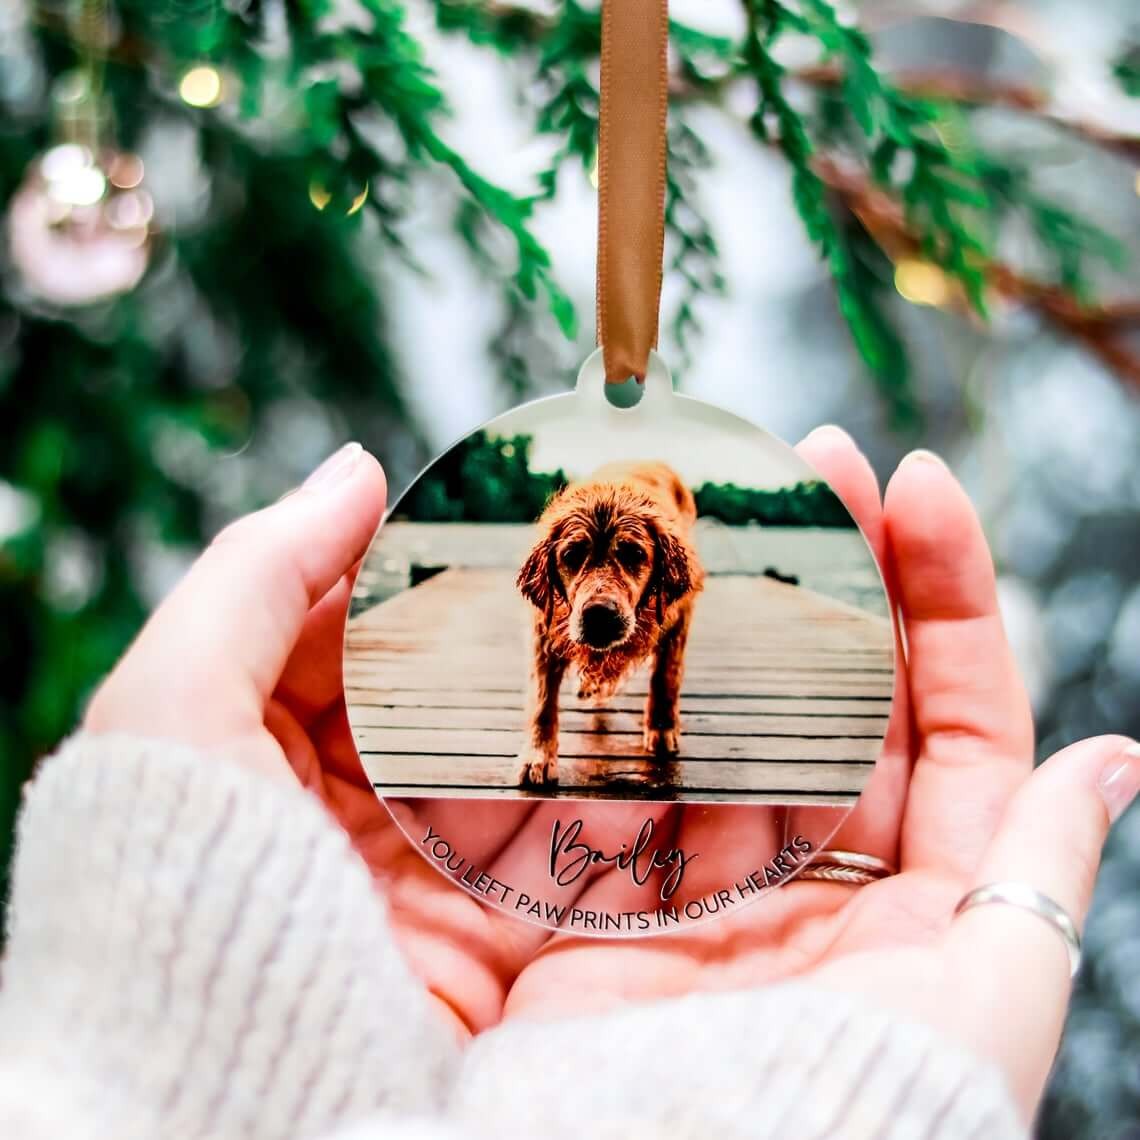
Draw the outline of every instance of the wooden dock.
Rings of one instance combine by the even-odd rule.
[[[682,691],[682,752],[665,764],[641,751],[641,730],[647,678],[644,668],[602,709],[579,703],[572,675],[562,685],[559,796],[837,804],[854,801],[878,755],[892,696],[893,642],[888,621],[821,595],[760,576],[711,576],[696,604]],[[354,616],[348,626],[344,683],[354,735],[369,778],[386,796],[479,796],[528,795],[518,787],[529,657],[530,609],[514,588],[512,572],[502,569],[450,569]]]

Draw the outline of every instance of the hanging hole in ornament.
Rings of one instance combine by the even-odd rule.
[[[640,417],[665,410],[672,396],[672,383],[667,366],[655,351],[650,351],[646,376],[642,382],[632,377],[620,383],[608,383],[605,378],[603,350],[599,347],[586,360],[579,371],[575,390],[581,400],[600,414],[621,417],[637,406]]]
[[[628,409],[636,406],[642,399],[645,392],[644,383],[632,375],[622,382],[606,382],[604,389],[607,402],[613,407],[621,409]]]

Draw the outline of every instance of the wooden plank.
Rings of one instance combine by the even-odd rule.
[[[830,738],[759,735],[696,734],[682,738],[683,754],[686,763],[735,760],[760,764],[793,760],[806,761],[863,762],[875,760],[880,749],[880,741],[845,737]],[[516,757],[525,738],[518,730],[451,728],[357,728],[355,735],[359,751],[376,754],[395,753],[449,755],[461,771],[469,757],[499,756]],[[644,757],[641,733],[584,733],[563,730],[559,737],[559,757],[599,758]]]
[[[743,695],[701,696],[685,692],[683,696],[685,714],[692,712],[738,716],[780,716],[885,718],[890,711],[890,698],[811,697],[805,698]],[[522,689],[493,691],[472,691],[462,694],[433,688],[417,689],[395,687],[381,690],[348,686],[346,690],[346,698],[356,720],[358,710],[406,708],[436,708],[462,710],[493,708],[523,710],[525,695]],[[622,692],[609,699],[604,707],[612,711],[640,711],[644,706],[644,697]],[[563,711],[590,711],[576,701],[570,685],[566,687],[561,704]]]
[[[886,718],[883,714],[866,717],[841,716],[765,715],[760,723],[756,716],[696,712],[688,710],[682,722],[685,734],[724,734],[748,736],[761,727],[765,735],[807,737],[843,736],[881,740]],[[353,721],[356,730],[371,728],[398,728],[421,729],[452,728],[461,720],[467,732],[495,729],[521,733],[526,725],[522,707],[489,707],[466,709],[461,716],[454,707],[392,705],[354,708]],[[638,709],[599,710],[569,709],[560,712],[562,730],[574,732],[636,735],[642,731],[643,711]]]
[[[473,614],[461,644],[450,643],[452,630],[434,623],[425,629],[408,620],[373,627],[352,625],[353,643],[363,652],[390,650],[397,651],[445,645],[458,652],[482,646],[501,648],[506,644],[528,645],[531,633],[531,609],[517,609],[511,604],[512,616],[521,619],[514,632],[502,630],[500,616],[491,627],[479,621]],[[755,654],[775,653],[780,645],[802,645],[801,639],[790,634],[785,624],[752,626],[761,633],[754,640],[736,639],[719,647],[723,654]],[[885,638],[843,648],[831,647],[824,639],[814,636],[804,648],[822,655],[843,656],[878,655],[891,649]],[[742,617],[741,623],[734,623],[732,628],[750,628],[749,620]],[[693,631],[697,642],[706,638],[700,631]],[[821,626],[809,624],[814,635],[818,635]],[[503,600],[491,595],[492,603],[498,605]]]
[[[729,674],[714,676],[686,672],[682,692],[682,700],[689,696],[784,696],[814,698],[823,694],[834,697],[869,697],[888,700],[893,692],[890,678],[877,676],[830,679],[825,684],[816,677],[784,677],[773,675],[760,678]],[[487,670],[484,676],[474,677],[469,673],[454,673],[422,664],[419,668],[408,668],[397,671],[401,686],[420,689],[427,687],[461,693],[479,691],[491,693],[519,693],[518,674],[502,676],[497,668]],[[366,667],[346,665],[344,675],[345,686],[361,690],[374,676],[374,672]],[[633,676],[622,691],[630,695],[644,695],[648,689],[645,676]],[[393,691],[376,686],[375,692]]]
[[[808,685],[814,693],[820,687],[851,685],[872,685],[890,693],[891,672],[878,670],[827,671],[795,668],[737,669],[704,666],[698,663],[688,666],[684,673],[685,687],[700,688],[728,687],[730,691],[759,691],[774,686],[781,687],[794,683],[801,692]],[[387,662],[381,667],[388,675],[401,679],[428,679],[437,687],[471,686],[473,678],[481,679],[488,671],[486,664],[465,667],[449,661],[436,664],[423,661],[409,661],[405,663]],[[495,674],[505,673],[508,680],[513,677],[517,688],[519,678],[526,679],[530,662],[508,659],[494,661]],[[356,680],[375,675],[379,670],[370,662],[351,665],[345,674]],[[631,673],[623,689],[628,692],[645,686],[649,670],[645,668]],[[569,671],[565,683],[568,688],[577,688],[573,673]],[[485,678],[499,687],[501,677]]]
[[[440,599],[432,598],[431,605],[437,612],[435,620],[427,617],[426,636],[442,637],[451,618],[461,614],[468,620],[471,643],[502,640],[504,632],[518,631],[523,641],[529,639],[534,611],[529,605],[499,593],[474,593],[466,600],[455,599],[443,605]],[[741,613],[739,622],[730,625],[748,634],[732,644],[733,649],[763,650],[767,644],[798,644],[798,639],[789,626],[787,613],[761,618]],[[373,625],[353,625],[354,636],[360,638],[361,648],[374,648],[406,641],[417,645],[425,636],[425,627],[421,626],[419,614],[409,613],[400,618]],[[829,628],[866,633],[869,628],[877,633],[889,632],[889,626],[870,616],[874,625],[868,626],[847,617],[831,620],[794,608],[795,624],[815,636],[815,648],[829,649],[826,640],[814,635]],[[851,650],[877,650],[887,640],[876,637],[874,641],[865,638],[863,645],[852,645]],[[694,612],[700,613],[725,602],[717,599],[708,603],[702,598],[695,603]],[[490,600],[495,609],[483,614],[464,611],[483,607],[473,599]],[[355,624],[374,615],[379,606],[352,619]],[[715,630],[722,621],[709,612],[706,618]],[[400,598],[427,588],[430,582],[400,594]],[[393,604],[393,600],[382,604],[384,609]],[[746,600],[732,604],[747,605]],[[774,605],[773,598],[765,604]]]
[[[482,787],[518,787],[518,762],[514,757],[473,756],[458,769],[453,755],[406,755],[386,753],[380,758],[366,751],[361,753],[368,776],[382,790],[417,786],[425,790],[469,790]],[[825,794],[857,794],[873,764],[775,763],[764,766],[762,790],[757,787],[756,771],[747,763],[722,761],[705,764],[694,775],[691,787],[745,793],[803,792]],[[559,785],[563,788],[595,789],[617,781],[653,785],[665,790],[676,788],[676,772],[648,758],[638,760],[567,757],[559,763]]]
[[[783,791],[770,793],[754,791],[744,793],[734,790],[686,786],[672,795],[651,784],[640,785],[630,782],[617,782],[610,787],[603,786],[586,789],[571,785],[534,791],[513,786],[491,787],[454,786],[432,787],[419,784],[378,786],[376,790],[391,800],[446,797],[464,800],[495,799],[552,799],[576,801],[613,800],[641,800],[645,801],[680,800],[693,803],[747,803],[751,805],[834,807],[850,807],[859,799],[859,793]]]
[[[805,661],[798,655],[788,664],[788,656],[761,658],[723,658],[718,655],[714,660],[701,660],[687,670],[687,675],[711,676],[744,674],[760,676],[771,674],[804,677],[830,673],[844,675],[893,675],[893,667],[888,657],[869,658],[854,663],[838,657],[823,661]],[[529,665],[530,652],[514,654],[490,648],[485,652],[475,655],[452,653],[441,647],[436,652],[445,657],[449,670],[464,672],[485,669],[489,654],[501,666],[510,666],[525,673]],[[354,662],[371,666],[401,669],[407,665],[412,655],[405,653],[379,652],[353,652]]]

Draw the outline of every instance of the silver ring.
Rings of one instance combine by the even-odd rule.
[[[836,849],[826,849],[817,852],[809,865],[802,870],[798,876],[800,880],[843,882],[853,885],[864,885],[895,874],[896,870],[891,864],[880,858],[862,853]]]
[[[1001,881],[983,885],[970,891],[959,901],[954,910],[954,917],[973,907],[990,903],[1003,903],[1032,913],[1045,921],[1061,934],[1067,949],[1070,966],[1070,977],[1076,977],[1081,961],[1081,942],[1076,926],[1069,914],[1055,901],[1027,883],[1016,881]]]

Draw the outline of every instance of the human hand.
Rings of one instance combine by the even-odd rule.
[[[517,947],[518,924],[486,914],[477,902],[448,884],[413,851],[372,790],[354,749],[344,707],[341,662],[344,622],[356,570],[380,522],[385,502],[385,479],[377,461],[353,443],[331,457],[303,486],[272,506],[235,522],[220,533],[154,614],[89,704],[83,726],[90,733],[122,733],[186,743],[280,781],[304,784],[328,806],[376,877],[388,885],[392,920],[412,964],[439,999],[444,1014],[467,1030],[498,1021],[508,985],[531,952],[528,929]],[[482,834],[503,849],[529,804],[497,814]]]
[[[1095,781],[1124,748],[1119,738],[1088,742],[1057,758],[1029,781],[1031,738],[1028,714],[997,616],[989,554],[965,497],[938,462],[913,458],[892,481],[884,512],[871,470],[846,437],[830,430],[810,437],[799,450],[840,490],[878,552],[894,563],[909,646],[913,717],[901,685],[884,754],[866,792],[833,844],[901,861],[901,875],[861,890],[825,883],[794,883],[736,916],[661,939],[617,943],[561,937],[491,912],[447,882],[414,851],[377,800],[358,762],[344,712],[340,667],[342,629],[354,571],[383,514],[384,482],[377,463],[356,448],[340,454],[299,492],[224,531],[152,619],[90,705],[86,728],[176,739],[218,752],[278,779],[299,779],[324,800],[388,891],[393,921],[411,963],[458,1026],[476,1032],[508,1015],[544,1015],[701,988],[753,986],[795,976],[862,992],[948,1030],[1004,1064],[1025,1106],[1032,1105],[1049,1062],[1064,1010],[1063,949],[1055,934],[1030,915],[1000,907],[979,908],[949,926],[951,907],[970,883],[1001,876],[1023,877],[1054,896],[1080,919],[1108,818]],[[484,836],[475,859],[507,865],[546,805],[495,801],[462,810],[486,813],[470,831]],[[1119,808],[1135,790],[1140,762],[1134,758],[1116,777],[1106,795]],[[613,884],[604,875],[586,888],[602,899]],[[995,993],[1011,1013],[995,1031]],[[970,938],[978,941],[987,970],[969,957]]]
[[[506,1017],[550,1017],[700,990],[748,988],[793,979],[851,992],[941,1030],[1001,1066],[1026,1116],[1031,1115],[1056,1052],[1069,992],[1068,957],[1060,935],[1034,915],[1005,905],[977,907],[950,921],[956,903],[971,887],[996,880],[1023,880],[1057,900],[1079,924],[1087,909],[1106,829],[1140,788],[1140,751],[1123,737],[1103,737],[1074,744],[1033,773],[1031,714],[1000,622],[991,557],[970,502],[942,463],[924,452],[907,458],[892,479],[881,507],[875,476],[852,442],[835,428],[810,435],[797,450],[842,494],[886,568],[908,646],[906,669],[900,669],[884,753],[859,803],[829,846],[876,855],[899,867],[900,873],[867,886],[795,881],[731,916],[656,938],[610,941],[560,935],[549,941],[521,973],[507,997]],[[681,807],[669,843],[685,850],[738,852],[753,843],[761,862],[767,857],[754,832],[755,809],[741,808],[736,837],[725,836],[723,813],[714,817]],[[595,881],[578,905],[601,910],[637,909],[628,878],[612,872]],[[725,885],[731,873],[713,857],[694,863],[686,884],[696,895]],[[719,830],[715,845],[700,833],[711,821]]]

